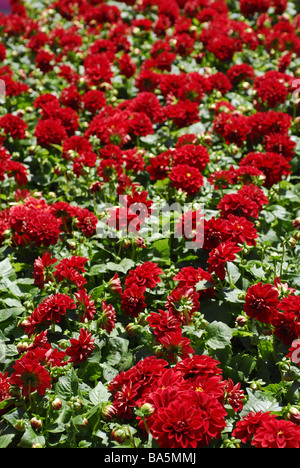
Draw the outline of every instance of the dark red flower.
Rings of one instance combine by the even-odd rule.
[[[34,263],[34,270],[33,274],[34,278],[34,284],[40,288],[42,290],[46,282],[48,282],[52,280],[52,272],[50,267],[56,263],[57,259],[52,257],[51,253],[46,252],[42,256],[37,258]]]
[[[236,254],[242,250],[235,242],[229,241],[225,241],[215,248],[209,253],[209,257],[207,261],[209,265],[208,270],[209,274],[210,273],[214,272],[220,280],[224,280],[226,276],[226,268],[227,262],[233,262],[236,258]]]
[[[178,287],[172,291],[170,295],[167,297],[167,301],[164,307],[169,311],[175,316],[184,324],[189,324],[194,313],[198,311],[200,306],[199,300],[199,293],[192,287],[182,286],[184,287]]]
[[[23,396],[28,396],[36,390],[39,395],[44,395],[47,389],[51,389],[51,378],[49,373],[44,366],[41,365],[37,358],[32,359],[25,354],[22,358],[16,361],[13,367],[14,371],[11,376],[9,380],[11,385],[15,385],[21,387]]]
[[[125,289],[121,296],[121,302],[122,310],[125,312],[126,316],[129,316],[133,318],[136,317],[145,309],[146,305],[144,302],[145,298],[144,293],[146,288],[140,287],[136,284],[133,285]]]
[[[256,319],[263,323],[268,324],[272,322],[273,316],[277,311],[278,306],[280,302],[278,298],[279,294],[277,289],[271,284],[264,284],[260,282],[248,288],[247,293],[245,299],[244,309],[247,315],[253,319]]]
[[[94,338],[92,338],[92,335],[93,334],[82,328],[81,327],[78,339],[72,338],[70,340],[70,347],[67,348],[66,353],[69,357],[70,355],[69,361],[75,364],[79,364],[85,361],[92,353],[95,347],[94,342]]]
[[[297,424],[287,420],[273,418],[267,421],[261,421],[259,428],[255,432],[252,442],[252,445],[257,448],[271,448],[275,449],[292,448],[300,448],[300,428]]]
[[[160,276],[163,272],[157,265],[157,263],[149,262],[145,262],[137,266],[134,270],[130,270],[126,277],[125,282],[126,289],[134,284],[140,287],[153,289],[158,283],[162,282],[161,281]]]
[[[190,166],[186,164],[178,164],[172,167],[169,177],[171,181],[171,185],[178,190],[186,191],[189,195],[196,195],[200,190],[203,185],[203,177],[201,173],[197,168]]]

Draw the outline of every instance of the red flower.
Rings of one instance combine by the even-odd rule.
[[[89,259],[85,257],[73,256],[71,258],[67,258],[60,261],[58,265],[55,268],[54,274],[57,279],[58,283],[65,281],[73,283],[79,288],[82,288],[86,283],[86,281],[82,274],[85,270],[84,266]]]
[[[245,299],[244,309],[247,315],[253,319],[256,319],[263,323],[267,324],[271,323],[273,319],[273,315],[277,312],[277,308],[280,302],[278,298],[278,290],[271,284],[264,284],[261,282],[250,287],[247,292]]]
[[[275,416],[271,415],[269,412],[263,413],[260,411],[258,412],[250,412],[245,416],[241,420],[237,421],[236,425],[232,433],[232,436],[242,441],[242,443],[246,443],[252,441],[254,435],[260,426],[264,421],[268,422],[274,420]]]
[[[202,281],[206,281],[213,284],[213,281],[211,277],[211,274],[199,267],[197,268],[191,267],[183,267],[173,278],[174,281],[180,281],[176,288],[181,288],[185,287],[190,288],[194,288],[197,284],[197,283]],[[208,296],[210,297],[214,297],[214,287],[209,287],[206,289],[198,291],[200,297],[204,297]]]
[[[273,418],[268,421],[261,421],[259,428],[255,432],[254,437],[251,444],[257,448],[273,448],[277,449],[288,448],[300,448],[300,428],[297,424],[290,421]]]
[[[163,336],[159,337],[159,342],[162,346],[162,351],[158,351],[158,355],[162,355],[167,361],[172,363],[177,362],[178,357],[182,359],[189,357],[189,355],[194,353],[194,349],[191,347],[191,343],[190,339],[183,336],[181,329],[173,332],[168,332]]]
[[[178,164],[172,168],[168,178],[170,178],[172,187],[174,187],[178,190],[186,191],[189,195],[196,195],[200,190],[203,184],[203,177],[201,173],[197,168],[184,164]]]
[[[226,402],[232,407],[235,412],[241,411],[243,408],[243,400],[245,399],[245,395],[243,390],[241,390],[241,384],[240,382],[235,385],[234,385],[233,381],[229,378],[227,382],[227,385],[225,389],[226,395],[225,394]]]
[[[180,330],[181,325],[181,321],[169,311],[158,310],[160,311],[158,313],[152,312],[149,315],[146,320],[149,324],[150,328],[153,329],[153,332],[156,336],[158,341],[162,337],[169,332],[175,332]]]
[[[209,264],[208,271],[210,273],[214,272],[220,280],[224,281],[226,274],[226,266],[227,262],[233,262],[236,258],[235,254],[243,250],[233,242],[229,241],[225,241],[215,248],[209,253],[208,264]]]
[[[281,181],[284,176],[288,176],[291,172],[291,167],[286,157],[281,154],[275,152],[257,153],[253,152],[247,154],[240,162],[241,167],[247,165],[255,167],[263,173],[265,177],[264,186],[268,188]]]
[[[140,287],[153,289],[157,284],[161,282],[160,275],[164,272],[157,265],[157,263],[149,262],[145,262],[142,264],[137,266],[134,270],[130,270],[126,277],[125,284],[126,288],[131,287],[134,283]]]
[[[170,295],[167,298],[167,302],[164,307],[169,311],[181,321],[185,325],[190,323],[192,315],[199,310],[200,304],[198,300],[199,298],[199,293],[195,291],[194,287],[188,287],[184,286],[182,287],[178,287],[172,291]]]
[[[18,386],[22,389],[22,395],[27,396],[35,391],[40,395],[44,395],[47,389],[51,389],[51,378],[49,373],[44,366],[42,366],[36,358],[32,359],[25,354],[22,358],[16,361],[13,367],[14,371],[10,378],[10,384]]]
[[[132,318],[136,317],[145,309],[146,305],[144,302],[145,298],[144,293],[146,288],[134,284],[125,290],[121,295],[121,303],[122,309],[126,315],[132,317]]]
[[[205,146],[199,145],[190,144],[186,144],[181,147],[179,147],[172,153],[173,159],[172,163],[174,167],[179,164],[189,165],[188,166],[196,167],[201,172],[204,170],[210,159],[209,154]]]
[[[52,255],[47,252],[37,259],[36,259],[34,263],[34,270],[33,274],[34,278],[34,284],[40,288],[42,290],[45,284],[45,283],[51,281],[52,278],[51,273],[52,273],[50,267],[57,262],[57,258],[52,258]]]
[[[77,207],[76,210],[77,224],[77,228],[81,230],[86,237],[91,237],[95,234],[97,226],[98,220],[98,218],[90,211],[88,209],[82,208]]]
[[[202,439],[204,431],[205,421],[202,415],[202,411],[196,407],[191,407],[189,402],[178,401],[174,400],[166,407],[159,407],[155,412],[155,416],[152,420],[150,428],[152,434],[161,448],[196,448]]]
[[[100,328],[106,330],[106,331],[109,335],[115,327],[116,321],[116,312],[114,308],[111,304],[107,304],[106,301],[102,300],[102,312],[99,317],[98,321]]]
[[[27,223],[27,234],[32,242],[34,242],[37,247],[44,246],[56,245],[58,241],[60,233],[60,221],[54,216],[50,214],[43,210],[37,210],[35,211],[31,210],[31,215],[28,219]]]
[[[50,119],[40,120],[37,125],[34,134],[37,140],[38,145],[45,147],[51,147],[52,144],[61,145],[64,140],[67,139],[68,135],[66,130],[62,123],[60,119],[54,118],[48,118]]]
[[[62,316],[64,316],[67,312],[67,310],[71,310],[76,308],[74,300],[67,295],[60,293],[49,295],[37,308],[35,308],[28,320],[26,327],[26,333],[30,335],[33,333],[38,325],[47,322],[52,323],[56,322],[56,323],[60,322]]]
[[[167,177],[171,167],[171,152],[167,151],[149,159],[149,165],[146,167],[146,171],[150,174],[151,180],[162,180],[166,178]]]
[[[95,304],[95,301],[91,299],[91,295],[88,295],[85,289],[82,288],[77,292],[74,293],[74,295],[77,300],[76,305],[79,312],[79,318],[80,322],[91,321],[94,317],[97,312]]]
[[[10,382],[8,377],[8,373],[4,373],[0,372],[0,403],[4,400],[10,398],[9,390],[10,386]],[[5,410],[3,409],[4,410],[0,410],[0,415],[2,415]]]
[[[0,118],[0,128],[2,128],[4,133],[7,136],[12,136],[10,137],[14,140],[19,139],[24,139],[26,136],[25,131],[26,131],[28,127],[27,123],[22,120],[19,116],[11,114],[6,114]]]
[[[70,355],[69,361],[75,364],[79,364],[87,359],[92,353],[95,347],[94,344],[94,338],[92,338],[92,334],[86,330],[81,328],[78,339],[72,338],[70,340],[70,344],[71,346],[67,348],[66,353],[69,357]]]

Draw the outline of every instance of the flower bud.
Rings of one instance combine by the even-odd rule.
[[[111,438],[112,440],[117,442],[120,444],[124,443],[127,439],[128,435],[125,427],[120,427],[115,429],[114,429],[111,434]]]
[[[22,419],[18,420],[17,420],[14,427],[16,428],[14,429],[21,431],[25,430],[26,424],[24,420]]]
[[[39,419],[35,417],[33,417],[32,419],[31,417],[30,424],[32,428],[37,430],[41,429],[42,425],[42,421]]]
[[[145,417],[151,416],[155,411],[155,407],[151,404],[149,403],[144,403],[140,409],[143,413]]]
[[[293,407],[292,406],[289,410],[287,417],[288,419],[289,420],[298,425],[300,425],[300,412],[297,408]]]
[[[106,421],[110,421],[114,419],[117,414],[117,410],[116,409],[112,404],[107,404],[102,410],[102,416]]]
[[[52,402],[51,404],[51,408],[54,410],[60,410],[62,406],[62,402],[59,398],[55,398]]]

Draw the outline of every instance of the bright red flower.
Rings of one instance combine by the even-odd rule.
[[[88,295],[88,294],[84,288],[81,288],[80,290],[74,293],[75,298],[77,299],[76,303],[77,309],[79,313],[79,321],[82,322],[89,321],[93,320],[94,317],[97,312],[95,304],[95,301],[91,299],[91,295]]]
[[[209,265],[208,270],[209,274],[210,273],[214,272],[220,280],[224,280],[226,276],[226,268],[227,262],[233,262],[236,258],[236,254],[242,250],[241,247],[237,246],[235,242],[225,241],[215,248],[209,253],[209,257],[207,261]]]
[[[112,304],[107,304],[106,301],[102,300],[102,312],[99,317],[98,321],[100,328],[106,330],[106,331],[109,335],[115,327],[116,321],[116,313],[115,309]]]
[[[194,313],[198,311],[200,306],[199,300],[199,293],[192,287],[188,287],[184,286],[175,288],[167,298],[167,301],[164,307],[169,311],[175,316],[184,324],[189,324]]]
[[[184,359],[188,357],[195,352],[191,346],[191,342],[189,338],[183,336],[181,330],[177,330],[173,332],[168,332],[163,336],[159,337],[159,342],[162,346],[162,351],[158,351],[158,355],[162,355],[167,361],[172,363],[176,363],[178,358]]]
[[[186,164],[178,164],[172,167],[169,176],[171,183],[172,187],[176,188],[177,190],[181,190],[186,192],[190,195],[196,195],[200,190],[203,185],[203,177],[200,171],[195,167],[190,166]]]
[[[252,441],[254,435],[264,421],[267,422],[275,420],[275,416],[268,412],[264,413],[261,411],[257,412],[250,412],[236,423],[236,425],[231,435],[237,439],[240,439],[243,444],[247,443]]]
[[[69,361],[75,364],[79,364],[87,359],[92,353],[95,347],[94,343],[95,339],[91,337],[93,334],[82,328],[81,327],[78,339],[72,338],[70,340],[70,347],[67,348],[66,353],[69,357],[70,355]]]
[[[273,316],[277,311],[280,302],[278,298],[278,290],[271,284],[264,284],[260,282],[252,286],[248,290],[245,299],[244,309],[246,313],[250,318],[259,320],[260,322],[268,324],[272,322]]]
[[[140,287],[136,284],[133,285],[125,289],[121,296],[121,302],[122,310],[125,312],[126,316],[129,316],[133,318],[136,317],[145,309],[146,305],[144,302],[145,298],[144,293],[146,288]]]
[[[257,448],[273,448],[277,449],[288,448],[300,448],[300,429],[299,425],[290,421],[277,419],[275,418],[268,421],[261,421],[260,427],[256,430],[252,441],[252,445]]]
[[[46,252],[42,256],[37,258],[34,263],[34,270],[33,274],[34,278],[34,284],[40,288],[42,290],[46,282],[48,282],[52,280],[52,274],[51,269],[50,267],[56,263],[58,259],[52,257],[51,253]]]
[[[147,288],[151,288],[149,289],[155,288],[156,285],[162,281],[160,277],[163,273],[162,269],[157,266],[157,263],[149,262],[145,262],[137,266],[134,270],[130,270],[125,279],[125,283],[126,289],[134,284],[138,285],[140,287]]]
[[[37,358],[32,359],[25,354],[22,358],[16,361],[13,367],[14,371],[10,377],[10,384],[18,386],[22,389],[22,395],[27,396],[35,391],[40,395],[44,395],[47,389],[51,389],[51,378],[49,373],[44,366],[41,365]]]

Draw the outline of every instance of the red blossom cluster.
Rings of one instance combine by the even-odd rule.
[[[296,289],[287,287],[289,285],[282,285],[280,278],[276,278],[273,284],[260,282],[249,287],[245,299],[244,309],[248,317],[255,319],[262,323],[272,325],[272,331],[285,345],[290,346],[299,337],[300,329],[300,296],[296,294]]]
[[[191,358],[187,356],[171,368],[167,368],[168,362],[158,357],[150,357],[143,360],[126,372],[122,372],[113,379],[108,387],[113,397],[113,403],[119,419],[130,421],[134,416],[134,409],[146,410],[146,420],[147,428],[161,447],[170,448],[196,448],[208,445],[212,439],[218,439],[226,424],[225,420],[226,412],[224,404],[229,403],[236,412],[242,408],[244,395],[240,389],[240,385],[234,385],[231,380],[223,380],[221,370],[218,366],[219,362],[208,356],[196,355]],[[144,420],[139,417],[141,429],[146,430]]]
[[[17,246],[32,245],[39,247],[47,247],[56,245],[64,233],[70,233],[75,229],[79,230],[87,238],[95,234],[98,220],[94,213],[86,209],[68,204],[67,202],[57,202],[52,205],[46,202],[44,198],[35,198],[26,189],[19,203],[5,210],[0,213],[0,237],[1,243],[5,241],[4,233],[7,231],[13,245]]]

